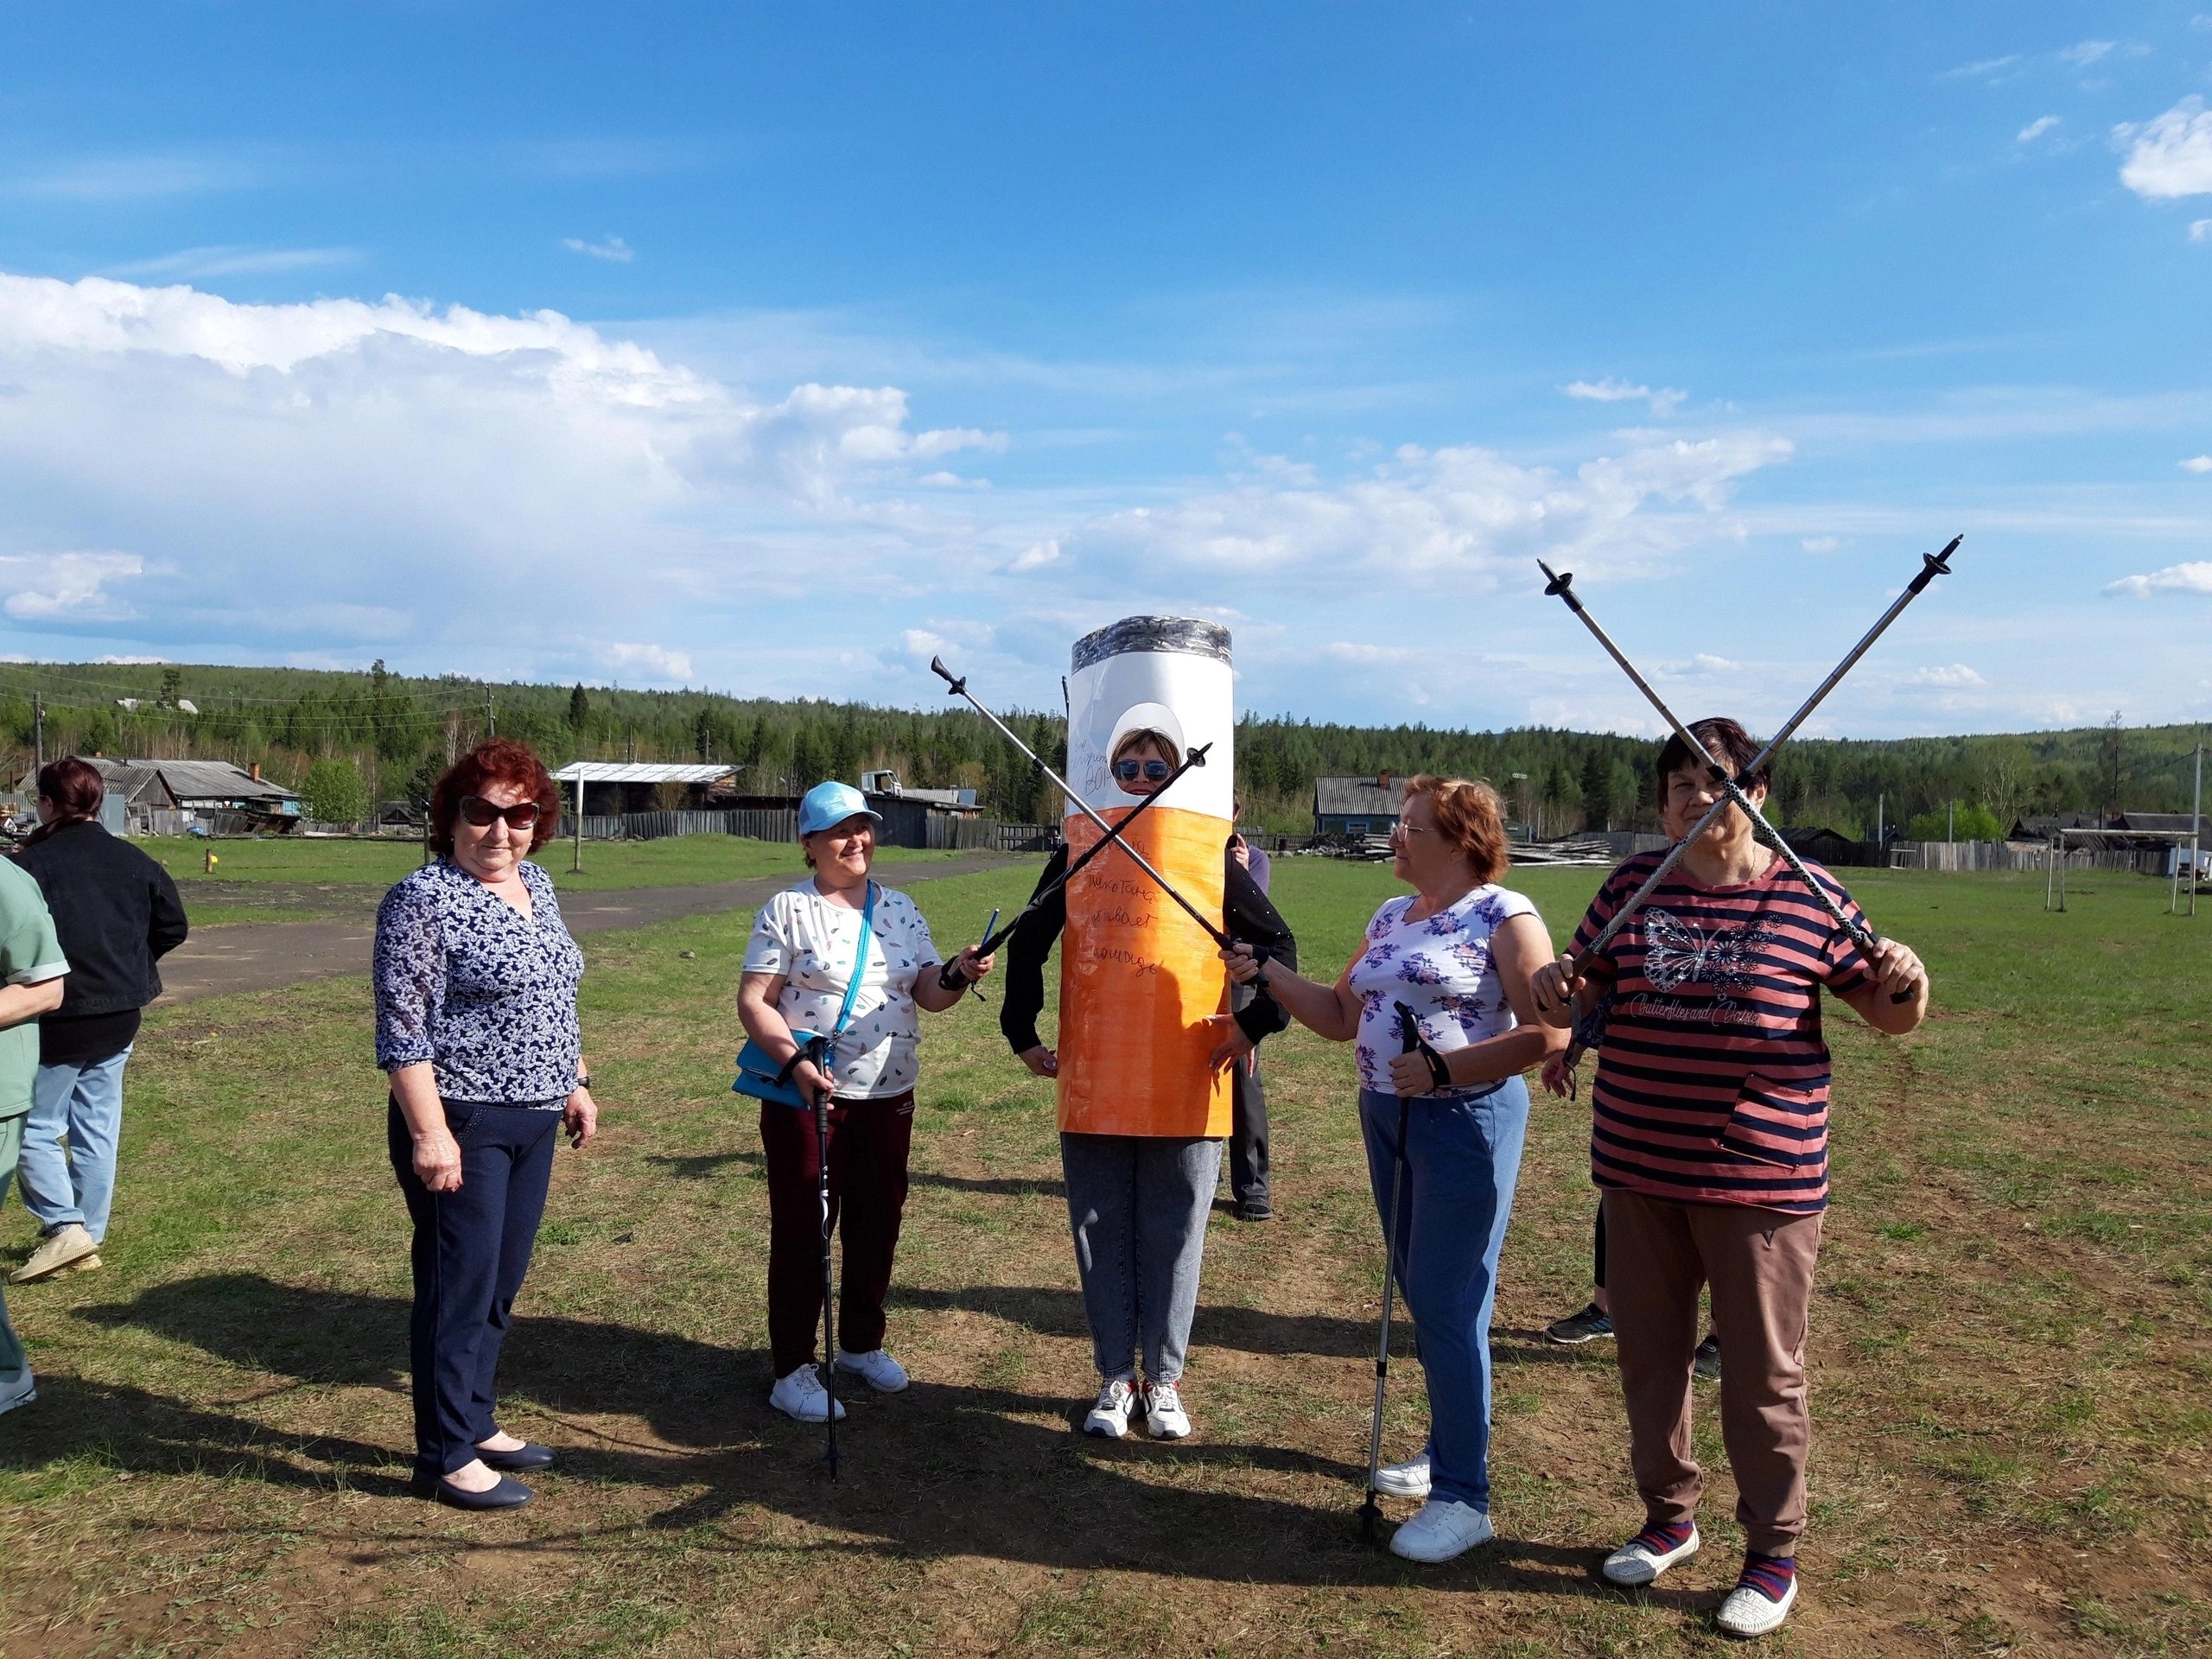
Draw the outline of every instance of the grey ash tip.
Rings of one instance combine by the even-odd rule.
[[[1179,652],[1209,657],[1226,664],[1230,661],[1230,633],[1219,624],[1192,619],[1155,616],[1127,617],[1079,639],[1072,649],[1072,669],[1077,672],[1111,657],[1135,652]]]

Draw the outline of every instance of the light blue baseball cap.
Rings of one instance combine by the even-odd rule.
[[[824,781],[810,789],[801,799],[798,817],[798,835],[803,837],[833,827],[856,814],[881,823],[881,816],[870,808],[860,790],[839,781]]]

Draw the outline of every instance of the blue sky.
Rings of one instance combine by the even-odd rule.
[[[1821,715],[1817,730],[1868,735],[2212,716],[2212,12],[2195,5],[1350,7],[193,5],[10,12],[0,41],[0,653],[359,665],[932,702],[935,650],[1010,702],[1049,706],[1076,633],[1135,609],[1220,616],[1234,631],[1245,706],[1319,717],[1653,729],[1653,718],[1535,580],[1539,555],[1573,567],[1590,605],[1688,714],[1728,710],[1770,725],[1794,705],[1936,543],[1965,530],[1960,563]]]

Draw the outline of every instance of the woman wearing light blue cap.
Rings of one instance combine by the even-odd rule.
[[[794,1031],[834,1037],[826,1070],[800,1058],[790,1076],[808,1106],[826,1093],[831,1224],[841,1224],[844,1243],[836,1366],[887,1393],[906,1388],[906,1372],[884,1349],[885,1305],[907,1186],[907,1166],[918,1077],[918,1011],[943,1012],[991,969],[992,960],[964,949],[954,958],[948,988],[925,921],[910,898],[869,879],[879,817],[856,788],[826,781],[809,791],[801,802],[798,835],[812,875],[770,899],[760,910],[746,954],[738,1006],[746,1033],[775,1065],[789,1065],[801,1046]],[[813,1111],[763,1097],[760,1120],[770,1198],[769,1332],[775,1379],[771,1405],[801,1421],[823,1421],[832,1404],[817,1371],[815,1338],[822,1322],[822,1217],[818,1185],[823,1153]]]

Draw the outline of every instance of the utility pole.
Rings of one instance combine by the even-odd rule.
[[[497,737],[496,708],[493,692],[487,683],[485,693],[487,737]]]
[[[42,693],[34,692],[35,732],[35,769],[42,768],[44,764],[43,746],[43,711]]]
[[[2196,751],[2192,810],[2191,863],[2191,887],[2189,914],[2193,917],[2196,911],[2196,891],[2200,882],[2202,866],[2201,862],[2203,746],[2201,739]]]
[[[1878,817],[1876,841],[1878,850],[1885,848],[1885,793],[1878,793]]]

